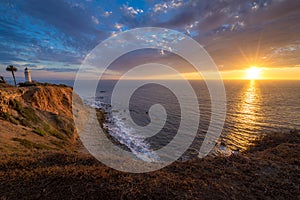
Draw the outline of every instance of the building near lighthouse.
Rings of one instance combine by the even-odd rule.
[[[28,83],[32,82],[31,76],[29,68],[26,67],[24,72],[25,76],[25,81]]]

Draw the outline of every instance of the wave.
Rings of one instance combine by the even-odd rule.
[[[106,115],[107,119],[105,123],[103,125],[107,128],[108,132],[108,134],[117,140],[120,144],[124,145],[138,158],[146,162],[159,162],[159,156],[154,152],[150,149],[150,145],[144,140],[139,137],[135,137],[135,130],[127,126],[123,123],[123,119],[117,115],[113,116],[112,116],[111,112],[117,112],[119,111],[111,110],[111,105],[98,100],[95,100],[95,98],[89,97],[84,100],[85,104],[91,107],[98,109],[100,109],[107,113]]]

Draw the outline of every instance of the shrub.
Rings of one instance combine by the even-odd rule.
[[[36,124],[40,123],[42,121],[35,113],[34,109],[29,107],[25,107],[21,110],[20,114],[26,119],[26,121],[35,123]]]
[[[9,102],[9,106],[10,104],[11,108],[19,112],[23,111],[22,110],[22,106],[20,102],[15,99],[10,99]]]
[[[67,138],[55,130],[52,130],[48,133],[51,135],[59,139],[64,140]]]
[[[51,150],[52,148],[46,145],[42,144],[38,144],[25,139],[18,138],[14,138],[11,140],[19,142],[21,145],[29,149],[42,149]]]
[[[33,132],[40,136],[46,136],[47,134],[45,131],[39,128],[37,128],[32,131]]]
[[[19,124],[18,120],[17,120],[12,116],[8,113],[2,112],[0,114],[0,119],[2,119],[10,122],[17,125]]]
[[[43,129],[49,134],[59,139],[64,140],[66,139],[65,136],[64,136],[55,129],[49,125],[44,122],[42,122]]]
[[[7,120],[8,121],[10,117],[11,117],[9,113],[4,112],[0,112],[0,119]]]

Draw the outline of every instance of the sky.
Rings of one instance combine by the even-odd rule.
[[[87,55],[101,42],[117,34],[134,28],[149,27],[159,27],[171,29],[178,31],[194,39],[201,44],[213,59],[224,79],[244,79],[247,67],[258,66],[261,70],[261,79],[300,79],[300,1],[296,0],[163,0],[130,0],[126,1],[116,0],[108,1],[86,0],[1,0],[0,5],[0,75],[10,78],[10,74],[4,70],[8,64],[13,64],[18,68],[17,77],[23,77],[24,67],[30,67],[34,79],[74,79],[76,72]],[[126,69],[126,65],[134,65],[153,61],[171,65],[178,65],[189,79],[194,79],[193,72],[188,70],[187,63],[170,52],[144,50],[146,51],[133,52],[115,61],[114,66],[115,71]],[[159,77],[164,78],[164,74]]]

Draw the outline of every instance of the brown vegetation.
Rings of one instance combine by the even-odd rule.
[[[286,133],[278,133],[268,134],[247,151],[240,155],[227,157],[207,157],[203,159],[197,159],[185,162],[176,162],[165,168],[155,172],[140,174],[133,174],[116,171],[102,164],[89,155],[80,151],[82,147],[78,144],[72,119],[71,104],[72,88],[43,85],[21,88],[9,87],[4,85],[0,90],[0,173],[0,199],[116,199],[295,199],[299,198],[300,172],[299,166],[300,162],[300,131],[293,131]],[[103,113],[97,111],[98,120],[103,122],[104,118]]]
[[[132,174],[116,171],[105,166],[87,154],[74,154],[49,151],[22,155],[17,154],[11,155],[4,154],[0,156],[0,198],[5,199],[109,199],[233,199],[296,199],[300,196],[299,186],[300,138],[300,133],[295,131],[290,133],[275,133],[267,137],[258,143],[256,147],[243,155],[227,157],[209,157],[186,162],[177,162],[159,171],[142,174]],[[274,141],[281,141],[270,146],[269,137]]]
[[[43,149],[50,149],[72,151],[77,150],[77,135],[75,129],[71,107],[72,107],[72,88],[64,86],[60,86],[45,84],[40,84],[35,86],[16,88],[1,83],[0,92],[0,150],[3,152],[13,152],[34,151],[43,147]]]

